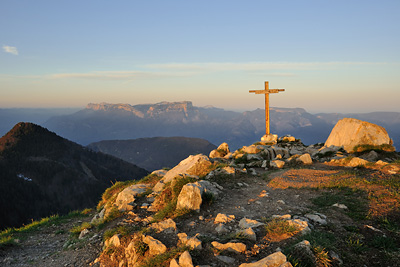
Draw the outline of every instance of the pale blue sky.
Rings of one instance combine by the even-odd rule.
[[[271,106],[286,107],[302,107],[311,112],[343,112],[400,111],[400,1],[349,1],[217,1],[41,1],[2,0],[0,4],[0,108],[13,107],[83,107],[90,102],[128,103],[133,104],[189,100],[198,106],[212,105],[226,109],[249,110],[263,107],[263,96],[247,93],[252,89],[263,89],[264,81],[270,81],[270,88],[286,88],[285,92],[271,96]]]

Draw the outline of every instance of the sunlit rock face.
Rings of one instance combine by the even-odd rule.
[[[347,152],[351,152],[355,146],[360,145],[373,145],[392,144],[392,141],[389,136],[387,132],[383,127],[367,122],[351,118],[344,118],[337,123],[325,143],[325,147],[335,146],[339,147],[342,146]]]

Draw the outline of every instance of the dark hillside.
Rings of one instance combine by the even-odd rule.
[[[153,138],[142,138],[130,140],[110,140],[93,143],[87,146],[91,149],[112,155],[151,171],[165,167],[171,168],[177,165],[182,160],[186,158],[190,155],[203,154],[207,155],[217,147],[206,140],[198,138],[176,137],[155,137]]]
[[[13,129],[0,139],[0,228],[19,225],[35,219],[57,213],[64,214],[72,210],[95,206],[100,198],[103,191],[117,180],[125,180],[138,179],[146,175],[147,171],[127,162],[99,152],[95,152],[60,137],[44,128],[31,123],[18,123]]]

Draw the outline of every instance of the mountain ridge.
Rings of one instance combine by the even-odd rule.
[[[0,203],[0,228],[13,226],[28,222],[31,218],[35,219],[56,213],[65,214],[72,210],[92,206],[97,202],[105,188],[109,187],[113,180],[125,180],[138,179],[146,175],[147,171],[129,163],[111,156],[92,151],[75,143],[65,139],[46,129],[36,124],[22,122],[17,124],[5,135],[0,140],[0,181],[2,185],[0,189],[0,195],[2,199]]]

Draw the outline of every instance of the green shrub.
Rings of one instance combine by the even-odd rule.
[[[92,225],[88,222],[84,222],[80,225],[76,226],[71,229],[70,228],[70,233],[74,236],[78,236],[84,229],[88,229],[92,228]]]

